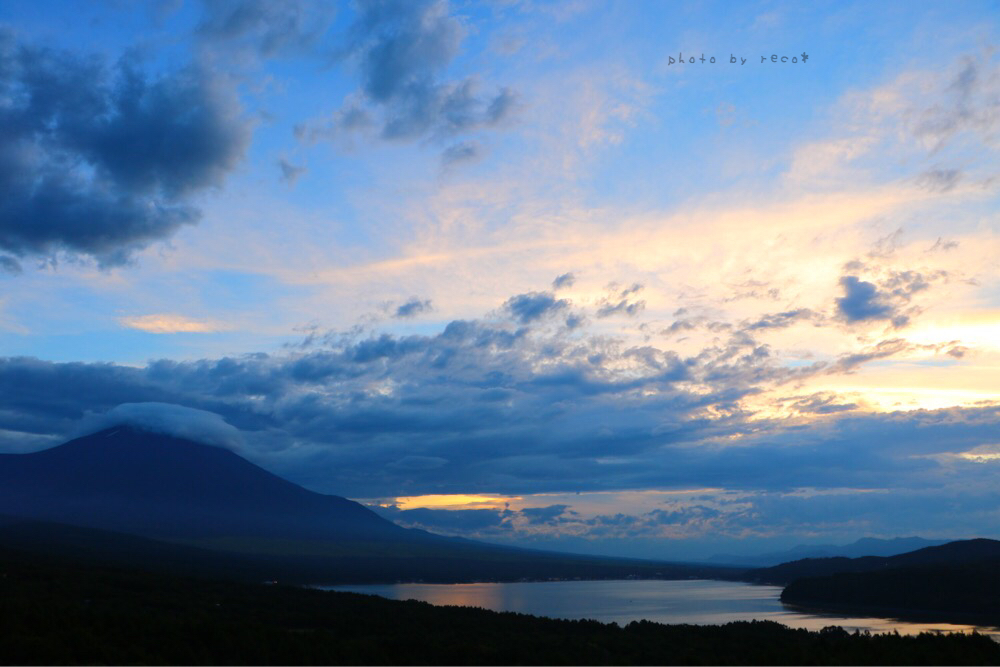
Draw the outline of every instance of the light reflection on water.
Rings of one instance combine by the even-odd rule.
[[[915,634],[926,631],[978,631],[1000,641],[1000,628],[942,623],[923,623],[884,618],[870,618],[808,613],[787,607],[780,602],[781,587],[710,580],[611,580],[607,581],[577,581],[453,584],[401,584],[322,587],[327,589],[372,594],[398,600],[415,599],[438,605],[459,605],[569,619],[591,619],[624,625],[637,619],[670,624],[719,624],[743,620],[771,620],[796,628],[815,630],[836,624],[851,632],[857,629],[874,633],[897,631],[901,634]]]

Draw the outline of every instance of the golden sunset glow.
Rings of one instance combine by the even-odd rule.
[[[432,494],[412,497],[397,497],[394,502],[396,506],[403,510],[422,508],[457,509],[492,509],[503,508],[506,504],[521,498],[514,496],[452,494]]]

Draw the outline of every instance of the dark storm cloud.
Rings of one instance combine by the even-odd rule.
[[[422,313],[430,311],[432,308],[431,300],[422,300],[417,297],[411,297],[407,302],[397,307],[394,313],[394,317],[399,318],[407,318],[416,316]]]
[[[548,314],[566,309],[570,305],[566,299],[556,299],[552,293],[546,292],[531,292],[512,297],[505,302],[504,307],[509,312],[520,322],[524,324],[540,319]]]
[[[441,139],[499,125],[511,116],[517,104],[517,94],[509,88],[484,93],[477,78],[469,77],[456,81],[443,81],[442,75],[458,53],[467,29],[460,20],[449,13],[449,5],[443,0],[363,0],[357,4],[357,16],[351,28],[343,56],[358,67],[361,78],[360,96],[364,104],[354,100],[335,114],[328,124],[310,127],[302,126],[298,136],[313,138],[334,136],[340,131],[377,125],[380,137],[389,140],[413,140],[426,137]],[[462,149],[453,146],[441,157],[446,164],[470,158],[470,145]],[[481,148],[475,147],[475,155],[481,154]]]
[[[249,138],[249,126],[232,89],[217,77],[195,66],[156,78],[146,77],[135,57],[123,56],[112,74],[99,59],[18,43],[10,32],[0,34],[0,247],[17,258],[32,256],[51,257],[60,251],[93,257],[104,267],[125,264],[133,253],[155,241],[167,238],[183,225],[196,223],[200,214],[188,201],[191,196],[220,184],[241,158]]]

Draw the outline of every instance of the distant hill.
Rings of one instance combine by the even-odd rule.
[[[751,555],[716,554],[705,561],[711,563],[766,567],[808,558],[830,558],[834,557],[855,558],[870,556],[892,556],[931,546],[946,544],[949,540],[930,540],[915,536],[886,539],[866,537],[846,545],[825,544],[821,545],[799,545],[787,550]]]
[[[835,558],[802,559],[767,568],[761,568],[747,571],[743,578],[752,582],[784,585],[805,577],[828,576],[841,573],[877,571],[908,566],[945,565],[949,566],[978,562],[1000,557],[1000,541],[981,538],[951,542],[889,557]]]
[[[813,575],[797,577],[786,586],[781,596],[782,602],[828,611],[846,611],[865,614],[933,618],[937,620],[968,621],[991,625],[1000,625],[1000,542],[986,538],[955,542],[876,561],[871,559],[858,559],[848,563],[849,569],[843,569],[844,563],[824,563],[821,567],[799,568],[799,574],[811,568]],[[816,574],[836,566],[839,571]]]
[[[117,426],[37,453],[0,455],[0,544],[39,554],[77,552],[91,562],[150,567],[185,573],[227,574],[235,579],[275,578],[306,583],[425,581],[473,581],[559,578],[698,577],[732,574],[733,569],[547,552],[486,544],[399,527],[352,500],[312,492],[267,472],[229,450],[127,426]]]

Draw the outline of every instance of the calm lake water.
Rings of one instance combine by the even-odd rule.
[[[782,587],[709,580],[612,580],[608,581],[574,581],[458,584],[408,584],[323,587],[332,590],[373,594],[396,600],[416,599],[439,605],[459,605],[567,619],[591,619],[623,625],[635,620],[646,620],[669,624],[720,624],[741,620],[772,620],[791,627],[818,630],[826,626],[838,625],[849,631],[891,632],[896,629],[902,634],[914,634],[925,631],[970,631],[974,628],[1000,642],[1000,629],[943,623],[917,623],[885,618],[864,618],[803,613],[783,605],[779,599]]]

